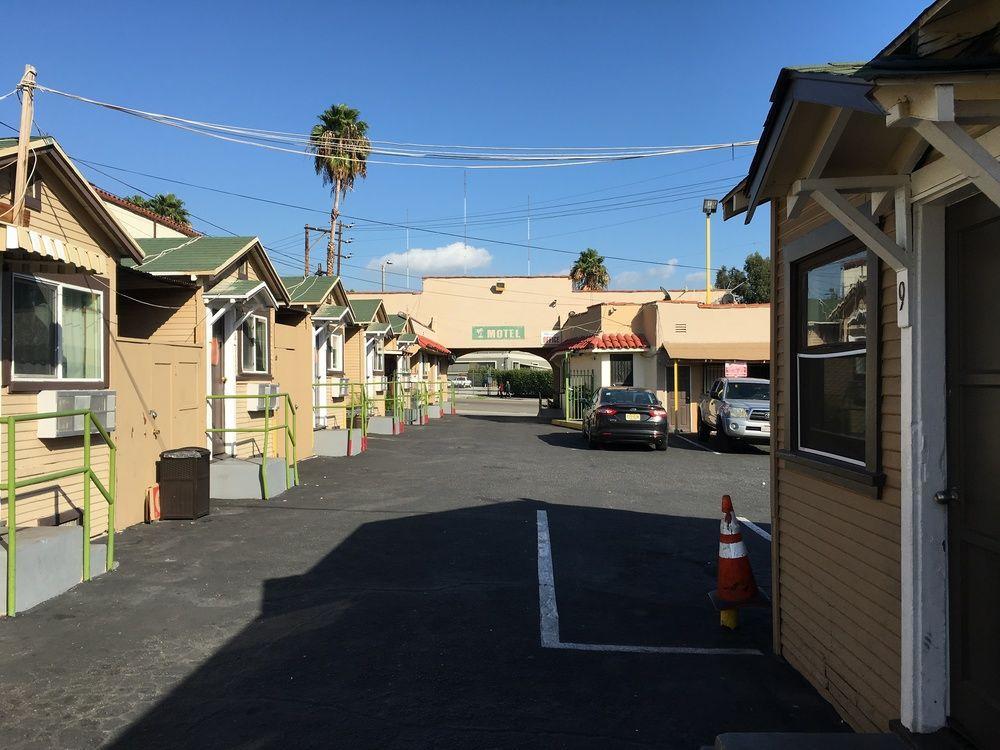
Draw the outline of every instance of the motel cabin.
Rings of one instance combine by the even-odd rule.
[[[359,395],[362,388],[369,403],[369,416],[385,416],[388,393],[387,361],[385,353],[387,342],[393,338],[392,328],[384,305],[380,299],[355,299],[348,294],[353,322],[347,329],[345,341],[345,371],[351,388]],[[390,359],[388,366],[393,367],[396,363]]]
[[[1000,610],[992,599],[1000,584],[1000,518],[995,465],[1000,449],[1000,329],[985,311],[1000,273],[1000,7],[996,2],[935,1],[869,62],[781,69],[771,97],[771,108],[747,178],[723,199],[725,218],[767,210],[771,220],[774,300],[771,476],[774,649],[812,683],[857,731],[896,731],[939,746],[998,747]]]
[[[206,356],[201,397],[211,396],[204,425],[209,436],[198,441],[210,448],[213,459],[229,458],[246,459],[263,457],[267,443],[267,458],[286,455],[282,433],[262,433],[266,420],[270,427],[285,421],[286,405],[275,369],[294,372],[301,354],[273,350],[277,308],[289,303],[289,295],[257,237],[199,237],[144,238],[136,240],[146,255],[142,262],[126,261],[124,265],[156,278],[193,280],[201,289],[203,307],[199,314],[203,331],[200,337]],[[296,409],[309,408],[312,399],[296,404]],[[276,358],[293,360],[277,367]]]
[[[20,422],[15,427],[15,481],[56,473],[50,480],[16,490],[13,501],[3,478],[4,564],[16,530],[15,558],[22,573],[46,565],[45,585],[18,586],[6,612],[20,611],[104,570],[108,546],[102,542],[90,549],[89,572],[67,550],[144,520],[146,489],[155,482],[155,462],[161,450],[203,441],[206,410],[201,375],[207,358],[197,334],[202,291],[188,279],[159,279],[136,270],[146,254],[54,140],[47,137],[29,141],[30,174],[21,225],[12,224],[16,139],[0,140],[0,271],[9,313],[2,314],[3,380],[0,392],[0,410],[5,418],[88,408],[116,447],[117,476],[112,474],[110,447],[95,426],[90,432],[90,465],[95,477],[114,499],[113,507],[93,482],[88,513],[83,474],[71,472],[84,466],[86,443],[83,415]],[[7,427],[5,423],[1,460],[7,465]]]
[[[585,402],[601,387],[632,386],[655,390],[660,401],[667,407],[672,427],[689,433],[697,427],[697,401],[717,379],[732,371],[746,372],[749,377],[769,377],[769,305],[713,304],[681,300],[661,300],[653,302],[602,302],[568,318],[548,341],[547,351],[560,404],[570,421],[580,420]]]

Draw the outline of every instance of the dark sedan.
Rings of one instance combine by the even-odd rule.
[[[629,387],[600,388],[583,413],[583,435],[589,446],[594,448],[603,443],[621,442],[642,443],[655,446],[657,450],[666,450],[669,428],[667,412],[657,398],[655,392],[646,389]]]

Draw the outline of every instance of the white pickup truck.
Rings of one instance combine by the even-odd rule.
[[[716,380],[709,392],[700,399],[698,410],[698,437],[704,441],[709,438],[711,431],[716,430],[720,445],[727,448],[731,441],[765,443],[770,441],[770,383],[768,379],[748,378],[722,378]]]

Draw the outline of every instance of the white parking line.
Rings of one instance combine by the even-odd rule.
[[[697,448],[714,454],[715,455],[723,455],[720,453],[704,446],[697,442],[683,436],[678,433],[673,433],[673,436],[684,441],[689,444]]]
[[[559,616],[557,608],[550,535],[546,510],[538,510],[536,514],[537,536],[537,548],[541,647],[546,648],[581,651],[631,653],[716,655],[763,655],[758,649],[731,648],[708,648],[677,646],[647,646],[604,644],[593,644],[562,642],[559,635]]]
[[[771,542],[772,538],[771,534],[753,522],[746,518],[742,517],[737,517],[741,524],[745,525],[757,534],[769,542]]]

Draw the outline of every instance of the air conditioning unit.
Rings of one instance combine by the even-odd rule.
[[[82,409],[89,409],[95,418],[106,431],[113,431],[116,426],[116,392],[109,390],[46,390],[38,393],[36,408],[39,413],[75,411]],[[38,421],[37,434],[38,438],[58,438],[84,435],[84,415],[76,415],[42,420]],[[91,433],[97,433],[97,428],[92,426]]]
[[[248,387],[248,395],[253,395],[258,397],[245,399],[248,412],[262,412],[266,409],[273,412],[278,410],[280,406],[280,399],[276,398],[280,391],[280,385],[276,383],[250,383]],[[270,404],[268,408],[268,401]]]
[[[330,398],[343,398],[347,397],[349,390],[349,381],[345,378],[330,378],[327,384],[328,392]]]

